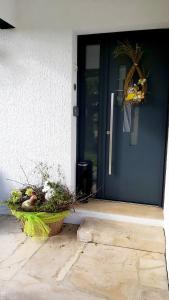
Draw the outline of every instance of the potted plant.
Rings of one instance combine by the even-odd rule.
[[[41,184],[37,185],[30,184],[25,172],[24,173],[27,179],[27,183],[21,185],[24,186],[20,189],[16,189],[12,191],[9,199],[5,202],[11,211],[14,216],[21,221],[23,228],[24,233],[28,236],[43,239],[49,236],[55,235],[60,232],[63,224],[64,219],[69,213],[73,205],[76,200],[75,194],[60,180],[56,181],[52,181],[48,173],[48,168],[41,163],[36,168],[41,175]]]

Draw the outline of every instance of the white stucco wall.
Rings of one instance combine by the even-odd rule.
[[[162,0],[82,0],[0,0],[1,19],[6,15],[6,21],[12,21],[13,16],[17,16],[15,24],[17,29],[10,31],[0,31],[0,131],[1,135],[0,142],[0,198],[5,199],[13,183],[6,182],[5,178],[15,178],[22,181],[24,180],[19,168],[21,163],[27,172],[32,168],[31,160],[36,161],[43,161],[54,165],[54,177],[56,171],[57,163],[61,164],[67,183],[73,187],[75,182],[76,136],[76,120],[72,115],[72,107],[76,102],[76,93],[73,89],[73,85],[76,81],[76,34],[82,34],[108,32],[140,29],[163,28],[169,28],[169,0]],[[165,221],[167,241],[167,254],[169,262],[169,223],[168,219],[169,213],[169,164],[168,162],[166,181],[165,206]]]
[[[5,190],[8,190],[8,182],[5,182],[5,178],[14,178],[23,181],[19,166],[21,163],[25,168],[28,173],[34,164],[30,161],[42,161],[46,162],[50,165],[54,165],[54,172],[57,168],[57,164],[61,164],[68,184],[71,184],[71,135],[72,85],[72,36],[70,32],[63,31],[53,32],[52,30],[44,32],[34,31],[24,31],[14,30],[0,32],[0,130],[1,134],[0,153],[1,167],[0,165],[1,181],[1,199],[6,196]]]

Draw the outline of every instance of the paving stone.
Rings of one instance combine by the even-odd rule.
[[[24,266],[19,274],[15,278],[22,278],[22,276],[27,274],[33,277],[40,279],[44,279],[55,278],[55,281],[61,271],[64,279],[64,273],[66,273],[74,262],[74,256],[76,260],[76,258],[83,249],[83,244],[77,240],[76,236],[77,228],[76,226],[69,226],[71,225],[65,227],[61,234],[50,238],[29,260]]]
[[[4,260],[0,263],[0,279],[3,280],[10,280],[25,264],[36,251],[40,248],[43,243],[44,242],[36,242],[28,238],[24,241],[24,242],[19,245],[16,250],[15,253],[11,254]]]
[[[96,295],[97,296],[106,297],[106,299],[111,299],[126,300],[131,299],[135,300],[135,296],[141,285],[143,284],[148,287],[156,287],[167,290],[168,289],[167,276],[166,271],[163,265],[164,263],[164,255],[158,254],[153,258],[149,253],[149,260],[146,256],[147,252],[125,248],[116,247],[104,245],[96,245],[92,243],[87,245],[87,246],[83,253],[73,267],[67,279],[72,283],[74,287],[83,291],[87,291]],[[140,267],[140,260],[146,258],[149,267],[146,269],[145,280],[142,274],[143,270]],[[153,262],[157,259],[157,263]],[[151,260],[152,262],[152,269],[151,266]]]
[[[5,229],[1,231],[0,238],[0,300],[44,300],[48,299],[53,300],[135,300],[169,300],[168,295],[168,287],[166,269],[166,264],[164,254],[137,250],[121,247],[92,243],[87,244],[82,242],[77,241],[77,227],[73,225],[66,225],[60,234],[51,238],[44,242],[38,242],[25,237],[20,231],[18,224],[14,220],[10,219],[9,224],[3,218]]]
[[[169,300],[169,291],[159,290],[161,289],[155,289],[141,288],[138,292],[135,299],[133,300]]]
[[[80,241],[87,242],[93,242],[115,246],[131,248],[132,249],[136,249],[161,253],[165,253],[165,241],[163,229],[159,227],[143,225],[112,221],[102,220],[94,218],[86,218],[78,230],[77,236]]]
[[[67,289],[55,283],[50,284],[52,283],[45,282],[45,280],[41,281],[37,280],[31,280],[27,278],[23,277],[23,281],[22,282],[14,280],[7,285],[0,288],[0,299],[3,300],[23,300],[21,299],[28,300],[48,300],[46,299],[54,300],[58,299],[59,300],[107,300],[104,298],[96,297],[96,296],[85,293],[78,290],[72,289]]]
[[[25,235],[22,233],[8,233],[8,234],[0,236],[0,264],[6,259],[13,255],[15,255],[14,254],[16,250],[26,239]],[[1,268],[1,264],[0,266]]]
[[[140,282],[142,286],[143,285],[151,287],[155,287],[161,289],[166,289],[167,291],[168,285],[166,278],[166,268],[164,267],[161,268],[154,268],[150,269],[140,270],[139,274],[140,278]]]
[[[154,287],[162,289],[166,289],[168,288],[168,284],[166,280],[165,281],[166,275],[166,264],[165,257],[158,253],[148,252],[144,253],[141,253],[139,260],[139,273],[140,281],[141,285],[145,286]]]

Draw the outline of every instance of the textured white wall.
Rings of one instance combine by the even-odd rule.
[[[72,86],[72,36],[70,32],[61,31],[56,33],[51,31],[41,32],[20,31],[15,29],[8,31],[0,30],[0,130],[1,136],[0,141],[0,198],[4,199],[12,183],[7,182],[5,178],[14,178],[23,181],[23,176],[19,167],[21,163],[28,173],[33,166],[32,160],[36,162],[41,161],[47,162],[50,165],[54,165],[54,172],[53,176],[57,177],[56,170],[58,164],[61,164],[67,183],[71,186],[71,136]]]

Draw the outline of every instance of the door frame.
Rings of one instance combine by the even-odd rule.
[[[100,81],[104,83],[100,85],[99,102],[100,109],[99,110],[99,123],[102,121],[103,126],[101,127],[99,136],[98,137],[98,161],[103,162],[98,165],[97,185],[98,191],[95,197],[105,200],[109,200],[104,198],[105,192],[104,190],[105,182],[106,152],[105,148],[106,142],[106,134],[102,134],[106,132],[106,120],[107,102],[105,106],[104,99],[108,96],[109,88],[108,90],[109,82],[109,72],[107,72],[105,77],[105,70],[108,71],[109,69],[109,57],[108,53],[109,49],[109,40],[111,36],[115,37],[117,35],[125,33],[123,32],[116,32],[114,33],[103,33],[99,34],[79,35],[77,38],[77,64],[78,68],[77,79],[77,106],[79,111],[84,108],[83,103],[84,95],[81,94],[82,87],[82,83],[84,79],[83,72],[85,65],[85,45],[96,44],[100,43],[100,66],[101,64],[100,73]],[[165,147],[163,168],[162,189],[162,193],[161,202],[158,206],[164,208],[165,179],[166,177],[166,165],[167,157],[168,139],[168,135],[169,127],[168,129],[169,119],[169,100],[167,106],[167,115],[166,119],[165,132]],[[80,151],[84,145],[80,142],[81,120],[77,117],[77,126],[76,130],[77,134],[76,151],[76,162],[78,162],[80,155]],[[157,34],[164,33],[169,33],[169,29],[153,29],[151,30],[147,29],[145,30],[129,31],[125,32],[127,35],[127,32],[131,33],[132,32],[156,32]],[[104,43],[104,50],[103,47],[103,41]],[[150,203],[146,205],[151,205]]]

